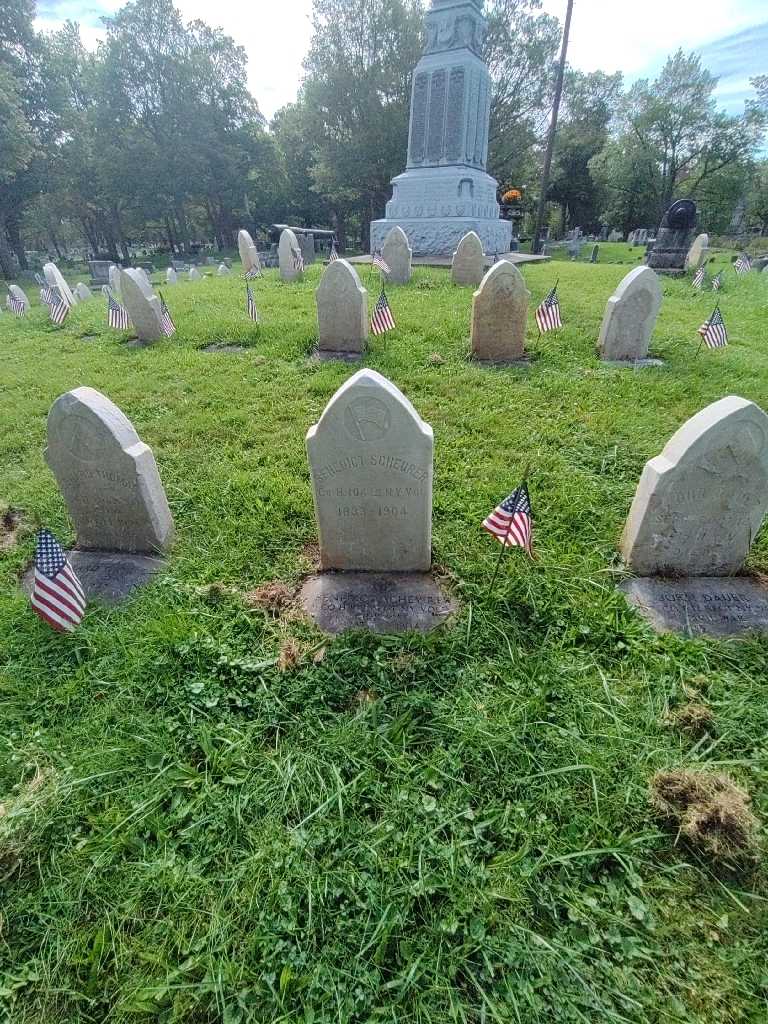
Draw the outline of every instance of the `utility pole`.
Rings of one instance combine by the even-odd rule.
[[[567,8],[562,41],[562,46],[557,74],[555,92],[543,171],[541,181],[541,191],[531,252],[536,255],[540,249],[540,241],[544,218],[551,166],[556,135],[557,124],[564,80],[564,75],[574,0],[567,0]]]

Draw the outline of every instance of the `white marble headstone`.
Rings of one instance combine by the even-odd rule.
[[[196,267],[194,266],[189,269],[188,274],[188,279],[191,281],[197,281],[202,280],[202,276]]]
[[[295,234],[291,229],[287,228],[281,232],[278,248],[279,267],[281,279],[285,281],[292,281],[302,277],[302,271],[295,269],[294,254],[302,252]]]
[[[29,311],[30,307],[29,299],[21,287],[15,284],[9,284],[8,288],[10,296],[22,301],[24,305],[25,312]]]
[[[372,369],[362,369],[346,381],[331,398],[318,423],[310,428],[306,438],[320,543],[321,567],[325,570],[380,572],[428,571],[431,564],[431,535],[433,455],[433,429],[423,421],[407,398],[387,379]]]
[[[251,269],[261,273],[261,265],[257,249],[248,231],[241,229],[238,233],[238,249],[243,268],[243,272],[247,274]]]
[[[228,276],[231,272],[229,267],[224,263],[220,263],[217,269],[217,276]]]
[[[113,264],[109,268],[108,275],[110,287],[115,294],[120,294],[120,268]]]
[[[492,266],[485,275],[478,290],[474,293],[471,326],[471,353],[474,359],[492,362],[513,362],[524,358],[528,303],[530,296],[521,273],[513,263],[503,259]]]
[[[318,349],[324,351],[362,353],[365,348],[369,331],[368,308],[368,293],[363,286],[354,267],[345,260],[339,259],[326,266],[316,292],[319,332]]]
[[[397,284],[405,284],[410,281],[412,269],[412,253],[407,236],[400,226],[395,226],[390,231],[385,240],[382,251],[382,256],[390,269],[386,279],[390,282]]]
[[[470,231],[461,239],[456,250],[453,255],[452,266],[452,280],[459,285],[479,285],[485,273],[485,265],[486,261],[481,239],[474,231]]]
[[[79,301],[87,301],[92,298],[91,290],[82,282],[78,282],[75,288],[74,293]]]
[[[607,303],[599,336],[598,347],[600,358],[607,361],[630,362],[642,360],[647,357],[651,337],[662,301],[662,293],[658,275],[648,267],[637,267],[625,276]]]
[[[122,296],[122,300],[140,341],[146,343],[150,343],[158,340],[164,336],[161,324],[161,306],[160,299],[153,294],[147,295],[143,282],[128,270],[119,272],[120,291]]]
[[[735,395],[711,404],[688,420],[671,438],[660,455],[648,461],[643,471],[621,539],[621,550],[629,569],[642,576],[714,576],[734,574],[741,568],[768,509],[768,416],[755,404]]]
[[[49,287],[57,288],[64,301],[71,307],[77,304],[77,300],[74,296],[67,283],[54,263],[46,263],[43,268],[43,272],[47,283]]]
[[[685,269],[689,270],[696,271],[704,260],[707,258],[709,246],[709,237],[707,233],[700,233],[694,240],[685,259]]]
[[[166,551],[172,541],[173,527],[171,515],[152,451],[138,436],[133,426],[117,406],[94,388],[80,387],[61,396],[55,401],[48,416],[46,461],[54,474],[75,525],[78,548],[117,552],[157,553]]]
[[[177,283],[178,277],[176,270],[172,267],[168,267],[166,271],[166,283],[170,285]]]

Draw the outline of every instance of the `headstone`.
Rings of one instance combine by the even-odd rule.
[[[408,284],[411,278],[412,254],[406,234],[398,225],[390,230],[385,240],[382,251],[382,255],[390,270],[387,276],[387,281],[396,284]]]
[[[707,258],[709,244],[709,237],[707,233],[700,233],[694,240],[687,254],[685,261],[685,269],[694,271],[694,273]]]
[[[697,212],[696,203],[689,199],[682,199],[673,203],[665,213],[660,225],[652,251],[647,254],[648,266],[660,273],[676,275],[684,273],[686,259],[691,245]]]
[[[315,246],[314,235],[310,233],[303,233],[298,236],[298,240],[305,266],[309,266],[315,262]]]
[[[74,293],[79,301],[87,301],[92,298],[92,294],[88,286],[81,282],[78,282],[75,288]]]
[[[431,564],[431,531],[433,459],[433,433],[404,395],[389,381],[374,370],[362,369],[346,381],[332,397],[318,423],[307,432],[307,445],[319,534],[321,567],[325,570],[376,572],[427,572]]]
[[[102,285],[101,290],[102,296],[108,300],[111,294],[112,294],[111,289],[109,285]]]
[[[672,437],[660,455],[650,460],[645,466],[621,540],[621,549],[629,570],[641,575],[688,576],[724,576],[740,571],[768,508],[768,417],[756,404],[732,395],[710,405],[688,420]]]
[[[485,275],[478,290],[474,293],[471,326],[471,351],[473,358],[484,362],[501,363],[517,362],[525,359],[525,340],[528,304],[530,295],[526,288],[524,279],[514,264],[502,259],[491,267]]]
[[[600,358],[607,361],[636,363],[646,360],[651,336],[662,301],[661,287],[657,276],[648,267],[637,267],[627,274],[607,303],[598,341],[598,350]]]
[[[296,268],[295,261],[295,253],[302,253],[295,234],[290,228],[286,228],[281,233],[278,248],[279,267],[281,279],[288,282],[302,278],[302,271]]]
[[[178,280],[178,276],[176,270],[172,267],[168,267],[166,271],[166,284],[171,285],[176,284]]]
[[[619,242],[623,240],[623,236],[621,232],[615,229],[609,233],[608,240],[613,243]]]
[[[120,268],[113,264],[109,268],[108,276],[109,278],[109,285],[113,292],[119,295],[120,293]]]
[[[60,272],[54,263],[49,262],[44,265],[43,271],[48,287],[57,288],[65,302],[71,307],[77,304],[77,300],[70,289]]]
[[[243,268],[243,272],[247,274],[251,269],[261,273],[261,266],[257,249],[248,231],[241,229],[238,233],[238,249]]]
[[[452,266],[452,279],[455,284],[478,286],[485,273],[486,260],[481,240],[475,232],[471,231],[463,237],[453,255]]]
[[[590,256],[590,262],[594,264],[598,262],[599,252],[599,244],[594,244]]]
[[[198,281],[202,280],[202,276],[195,266],[194,266],[189,269],[188,274],[188,279],[191,281]]]
[[[122,300],[141,343],[148,344],[158,340],[164,336],[161,324],[161,306],[159,298],[155,295],[147,296],[143,287],[129,271],[119,271],[119,281]]]
[[[151,449],[141,441],[131,423],[114,403],[93,388],[80,387],[59,397],[51,407],[47,425],[48,445],[45,456],[63,495],[76,530],[78,548],[90,550],[148,554],[164,553],[168,548],[173,536],[172,518]]]
[[[141,290],[148,300],[154,297],[154,291],[147,275],[141,268],[128,268],[121,272],[131,278]]]
[[[231,272],[229,268],[226,264],[222,263],[218,267],[217,272],[217,276],[228,276]]]
[[[109,268],[111,264],[107,261],[96,260],[88,262],[92,285],[100,286],[109,283]]]
[[[346,260],[338,259],[325,268],[316,292],[319,330],[318,352],[321,356],[358,355],[364,352],[369,331],[368,308],[368,293],[362,285],[356,270]]]
[[[10,296],[23,302],[25,312],[29,311],[30,307],[29,299],[21,287],[15,284],[10,284],[8,287]]]

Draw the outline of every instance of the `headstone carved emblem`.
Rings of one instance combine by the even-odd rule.
[[[381,440],[389,430],[391,421],[388,408],[382,401],[376,398],[361,397],[354,400],[348,404],[344,416],[344,422],[347,430],[356,441],[369,442]]]

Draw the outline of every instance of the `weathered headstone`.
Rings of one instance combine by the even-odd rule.
[[[319,331],[318,352],[321,357],[329,358],[362,354],[365,349],[369,331],[368,310],[368,294],[353,266],[345,260],[338,259],[325,267],[316,295]]]
[[[697,210],[695,202],[689,199],[676,200],[665,213],[658,230],[653,249],[646,255],[648,266],[660,273],[675,275],[684,273],[685,262],[692,240]]]
[[[412,258],[412,252],[406,235],[401,227],[396,226],[389,231],[385,240],[382,251],[382,256],[390,269],[386,279],[390,282],[397,284],[406,284],[411,280]]]
[[[75,288],[74,293],[79,301],[87,301],[92,298],[91,290],[82,282],[78,282]]]
[[[188,279],[191,281],[198,281],[202,280],[202,276],[196,267],[192,266],[188,272]]]
[[[637,267],[627,274],[607,303],[598,341],[598,353],[604,361],[636,363],[646,361],[651,336],[662,301],[662,294],[659,280],[655,273],[647,267]]]
[[[172,267],[168,267],[166,271],[166,283],[170,285],[176,284],[178,280],[178,276],[176,270]]]
[[[224,263],[220,263],[217,269],[217,276],[228,276],[231,272],[229,267]]]
[[[530,296],[522,276],[512,263],[502,259],[491,267],[485,275],[478,290],[474,293],[471,326],[471,355],[479,361],[502,364],[525,360],[525,339],[528,303]]]
[[[594,244],[590,256],[590,262],[594,264],[598,262],[599,252],[599,244]]]
[[[627,596],[657,628],[722,635],[757,629],[768,630],[768,590],[757,579],[729,578],[740,571],[768,510],[768,417],[757,405],[735,395],[713,403],[692,417],[671,438],[660,455],[648,461],[643,471],[621,539],[621,549],[628,569],[644,578],[622,584]]]
[[[49,262],[44,265],[43,270],[44,276],[49,287],[58,289],[59,293],[67,304],[71,307],[77,304],[77,300],[74,296],[67,283],[54,263]]]
[[[119,294],[120,292],[120,268],[113,264],[109,268],[108,275],[110,287],[114,293]]]
[[[701,264],[707,257],[709,245],[709,237],[707,233],[700,233],[694,240],[687,254],[685,261],[685,269],[695,271],[699,268]]]
[[[141,284],[129,271],[119,271],[120,291],[123,303],[128,313],[140,342],[147,344],[158,340],[163,337],[160,300],[156,295],[148,296]]]
[[[474,231],[470,231],[461,239],[456,250],[453,255],[452,266],[452,279],[455,284],[476,286],[480,284],[485,273],[485,266],[486,260],[481,239]]]
[[[321,569],[330,571],[308,580],[301,593],[301,604],[322,628],[334,632],[354,627],[383,632],[434,628],[453,611],[453,603],[443,595],[430,575],[433,456],[433,432],[395,385],[376,372],[365,368],[346,381],[330,400],[319,421],[306,435],[319,537]]]
[[[248,231],[241,229],[238,233],[238,249],[243,268],[243,272],[247,274],[251,271],[261,272],[261,265],[257,249]]]
[[[141,290],[147,299],[154,298],[154,291],[147,275],[141,268],[128,268],[121,272],[131,278]]]
[[[29,311],[30,307],[29,299],[21,287],[15,284],[9,284],[8,288],[9,290],[9,295],[14,298],[23,302],[25,312]]]
[[[302,271],[296,266],[297,254],[301,256],[301,249],[295,234],[290,228],[286,228],[281,233],[278,248],[278,255],[280,276],[283,281],[291,281],[302,278]]]

